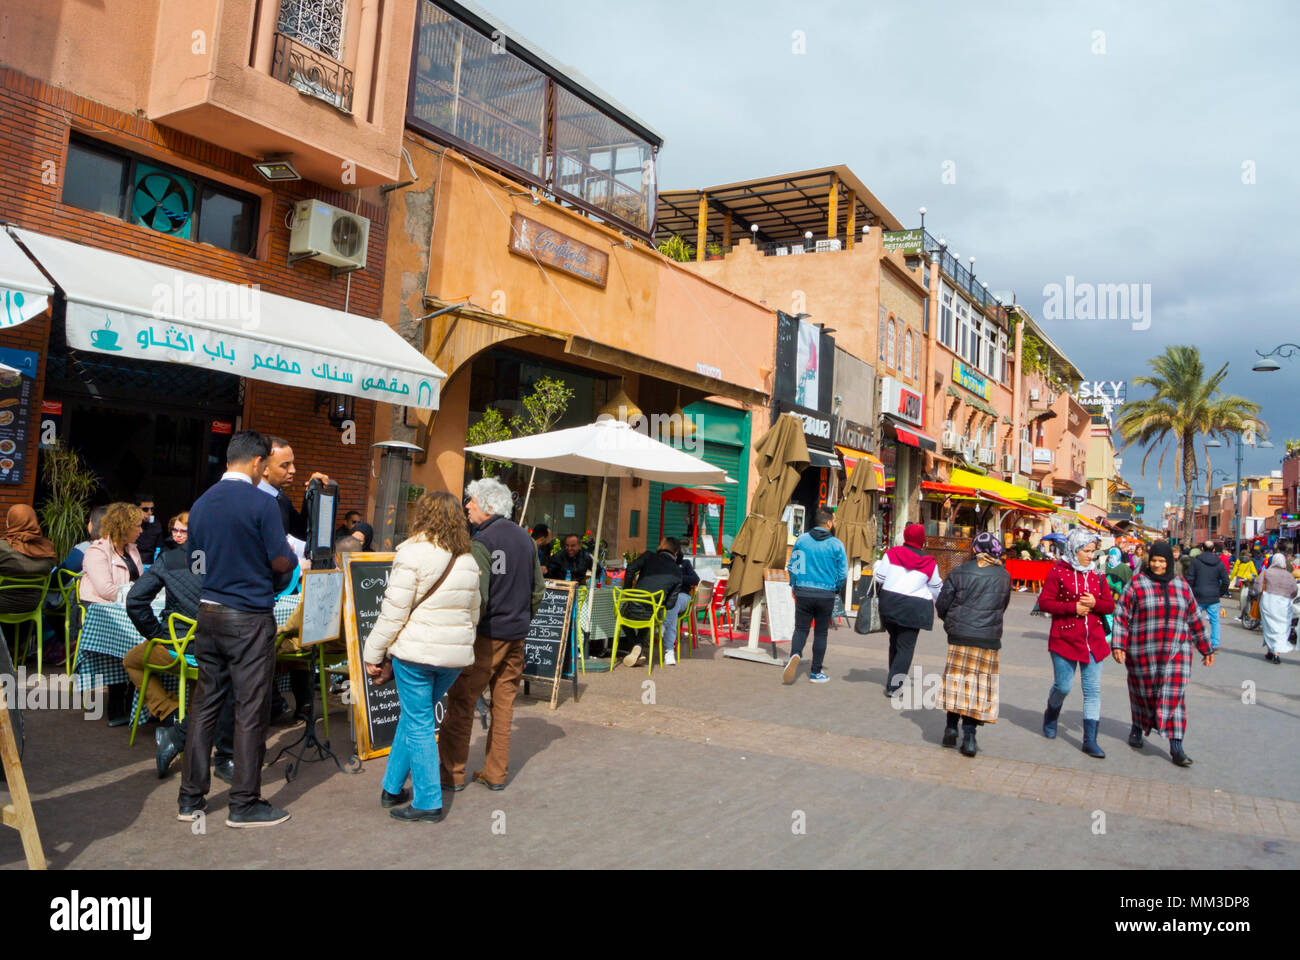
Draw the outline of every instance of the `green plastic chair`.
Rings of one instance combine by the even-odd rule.
[[[663,599],[665,594],[662,590],[653,592],[632,588],[621,588],[613,587],[614,610],[616,621],[609,669],[612,673],[617,661],[618,641],[622,628],[649,629],[648,672],[652,670],[654,646],[664,615]],[[625,615],[623,608],[625,603],[641,603],[650,605],[651,611],[648,619],[631,618]],[[662,666],[663,648],[662,639],[659,638],[660,655]]]
[[[40,598],[34,609],[29,611],[0,613],[0,625],[10,624],[20,628],[23,623],[32,623],[37,653],[37,673],[43,676],[43,614],[45,601],[53,574],[52,572],[41,577],[0,577],[0,591],[9,590],[40,590]],[[15,666],[24,663],[30,651],[30,639],[25,647],[21,645],[21,629],[16,629],[15,634]]]
[[[186,715],[186,681],[198,681],[198,668],[189,664],[185,658],[186,650],[196,631],[197,621],[178,613],[171,613],[168,618],[168,628],[170,639],[158,638],[148,640],[145,651],[142,684],[138,692],[128,745],[133,746],[141,713],[145,699],[144,692],[152,674],[169,674],[177,677],[179,681],[179,718],[183,720]],[[154,647],[159,644],[169,647],[173,657],[171,664],[157,665],[150,663],[149,657]],[[188,625],[183,636],[177,637],[177,623]]]
[[[57,568],[54,572],[55,588],[61,597],[64,616],[65,650],[65,673],[70,676],[74,670],[79,656],[79,647],[81,635],[81,626],[85,618],[85,605],[79,600],[79,586],[83,573]],[[78,611],[76,636],[74,644],[72,634],[72,611],[75,605]]]

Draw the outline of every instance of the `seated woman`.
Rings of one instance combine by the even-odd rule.
[[[3,541],[0,541],[0,577],[6,580],[14,578],[26,579],[47,576],[56,564],[55,546],[42,535],[34,510],[27,504],[15,504],[8,510]],[[28,589],[0,589],[0,613],[21,613],[34,610],[41,601],[42,591],[39,587]]]
[[[189,510],[180,513],[172,518],[168,525],[167,538],[162,545],[159,561],[170,556],[184,557],[185,566],[188,566],[188,550],[186,546],[188,538],[188,522]]]
[[[119,502],[110,504],[101,522],[101,536],[89,546],[83,559],[83,575],[79,588],[80,599],[86,603],[115,602],[120,588],[128,586],[139,578],[144,568],[135,542],[142,530],[143,511],[133,504]]]

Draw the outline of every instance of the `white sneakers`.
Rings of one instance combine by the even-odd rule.
[[[664,659],[664,666],[677,665],[677,660],[674,652],[670,651],[665,654]]]
[[[640,658],[642,653],[642,646],[639,644],[634,644],[627,656],[623,660],[624,665],[630,667],[635,666]]]
[[[792,684],[796,677],[801,657],[797,654],[792,654],[783,670],[782,679],[783,684],[788,685]]]

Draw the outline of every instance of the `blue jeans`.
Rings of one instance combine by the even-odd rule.
[[[1211,639],[1211,646],[1216,649],[1220,644],[1220,604],[1216,602],[1205,606],[1204,609],[1209,618],[1210,633]]]
[[[1100,685],[1102,662],[1095,660],[1089,651],[1089,663],[1078,662],[1084,700],[1082,717],[1086,720],[1100,720]],[[1051,655],[1055,675],[1053,689],[1063,698],[1068,695],[1072,687],[1076,663],[1052,651]]]
[[[684,590],[678,593],[672,607],[667,608],[663,630],[663,648],[665,655],[675,653],[677,638],[679,618],[691,601],[691,592]]]
[[[442,793],[435,719],[435,708],[461,672],[461,668],[440,667],[393,658],[392,663],[400,702],[400,716],[382,783],[383,790],[391,794],[401,793],[409,774],[413,790],[412,806],[420,810],[434,810],[442,808]]]

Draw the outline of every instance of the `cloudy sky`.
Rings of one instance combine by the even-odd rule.
[[[1276,447],[1300,433],[1300,354],[1272,375],[1251,372],[1255,351],[1298,340],[1300,128],[1296,118],[1300,79],[1294,52],[1300,4],[1251,0],[1230,7],[1207,3],[854,2],[547,0],[480,0],[488,9],[560,61],[570,63],[666,137],[659,172],[663,189],[691,188],[845,162],[906,226],[925,205],[927,228],[965,258],[975,254],[978,276],[997,291],[1009,290],[1041,319],[1047,284],[1150,284],[1150,328],[1136,331],[1133,320],[1043,320],[1050,335],[1089,379],[1131,380],[1169,343],[1195,344],[1211,368],[1230,363],[1226,390],[1260,401]],[[1124,472],[1153,513],[1174,496],[1168,462],[1163,492],[1137,474],[1141,453],[1128,450]],[[1246,449],[1245,472],[1279,468],[1279,451]],[[1232,449],[1219,449],[1215,466],[1235,469]],[[800,30],[807,52],[794,53]]]

